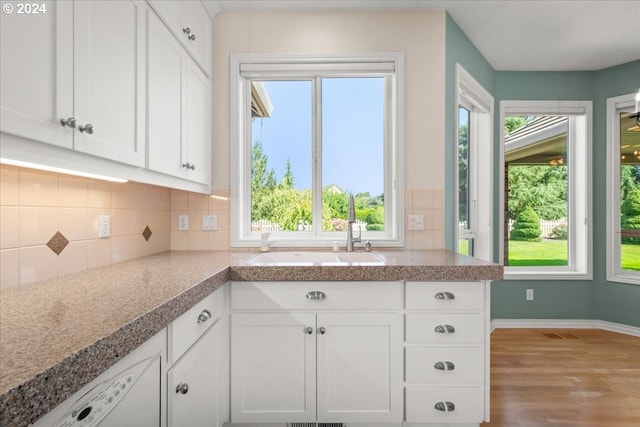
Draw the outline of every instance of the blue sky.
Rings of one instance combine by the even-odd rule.
[[[335,184],[354,193],[369,192],[375,196],[383,193],[383,148],[384,80],[380,78],[323,78],[322,103],[323,185]],[[290,160],[295,181],[294,185],[296,189],[310,188],[312,179],[312,83],[308,81],[265,81],[264,84],[273,106],[272,117],[254,120],[252,126],[252,141],[261,140],[269,162],[268,167],[275,170],[278,181],[282,178],[288,160]]]

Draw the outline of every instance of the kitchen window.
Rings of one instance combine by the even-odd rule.
[[[502,177],[502,198],[501,258],[505,264],[505,278],[542,279],[590,279],[592,275],[591,256],[592,241],[591,234],[591,149],[592,101],[502,101],[500,105]]]
[[[292,247],[331,246],[335,241],[344,246],[348,224],[348,195],[353,194],[355,200],[356,222],[352,226],[355,235],[378,246],[401,246],[403,242],[401,205],[403,192],[400,169],[402,162],[400,98],[401,94],[402,54],[324,55],[301,55],[291,56],[242,54],[231,57],[232,149],[232,247],[257,246],[263,233],[269,233],[274,246]]]
[[[608,158],[607,175],[607,280],[640,285],[640,120],[637,115],[640,110],[640,91],[636,94],[630,94],[607,99],[607,154]]]

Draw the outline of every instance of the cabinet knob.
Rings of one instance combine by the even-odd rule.
[[[185,163],[181,166],[187,168],[189,170],[195,170],[195,165],[188,162],[186,163]]]
[[[438,370],[447,371],[452,371],[455,369],[455,365],[453,362],[447,361],[439,361],[435,363],[434,368]]]
[[[435,403],[434,408],[439,411],[447,412],[451,412],[455,410],[455,405],[453,402],[447,401],[442,401]]]
[[[74,117],[70,117],[66,119],[63,119],[65,118],[60,119],[60,122],[63,127],[75,128],[76,126],[77,121]]]
[[[311,334],[313,333],[313,329],[310,325],[309,327],[305,327],[304,329],[304,333],[307,334]]]
[[[310,291],[310,292],[306,294],[306,298],[312,300],[323,300],[326,298],[326,294],[324,292],[320,291]]]
[[[451,300],[455,299],[455,294],[454,294],[451,292],[446,291],[444,292],[436,292],[438,293],[434,294],[434,298],[440,300]]]
[[[84,125],[79,126],[79,130],[80,132],[84,132],[88,134],[93,134],[94,130],[94,128],[92,124],[85,124],[87,125],[82,126]]]
[[[437,325],[434,329],[435,332],[445,334],[454,333],[455,331],[455,327],[447,324],[448,325]]]
[[[318,328],[317,332],[322,335],[324,335],[326,333],[326,329],[323,327],[319,327],[321,328]]]
[[[180,383],[176,388],[176,394],[180,393],[181,394],[187,394],[189,390],[189,387],[187,383]]]
[[[195,41],[196,37],[195,34],[192,34],[188,36],[188,39],[192,41]]]
[[[188,36],[191,32],[191,29],[189,27],[185,27],[184,29],[183,27],[183,33],[187,34]]]
[[[212,316],[211,312],[209,310],[205,309],[199,314],[197,321],[198,325],[199,323],[203,323],[210,319]]]

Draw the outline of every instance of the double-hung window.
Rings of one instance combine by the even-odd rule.
[[[232,211],[232,246],[258,246],[262,234],[268,232],[274,246],[330,246],[337,241],[344,246],[347,228],[351,226],[355,235],[381,246],[401,246],[403,242],[401,205],[403,192],[401,178],[402,157],[400,107],[402,54],[381,54],[355,55],[300,55],[290,56],[246,54],[232,55],[231,64]],[[348,201],[351,194],[354,198],[355,222],[348,222]]]
[[[607,153],[608,159],[607,178],[608,182],[607,201],[607,280],[640,285],[640,117],[640,91],[636,94],[630,94],[607,99]]]

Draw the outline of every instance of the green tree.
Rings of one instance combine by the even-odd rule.
[[[539,221],[540,221],[539,217],[536,213],[530,206],[526,206],[516,218],[513,228],[510,234],[510,240],[521,241],[541,241],[541,231]]]
[[[507,116],[504,121],[505,135],[508,135],[517,129],[522,127],[527,124],[527,118],[519,116]]]
[[[294,178],[291,169],[291,164],[288,158],[286,165],[285,172],[285,173],[281,182],[280,186],[281,188],[292,189],[294,185]]]
[[[632,165],[621,165],[621,200],[624,200],[631,192],[640,190],[640,166]]]
[[[252,146],[251,169],[251,188],[252,210],[252,220],[264,219],[263,213],[260,212],[261,200],[263,195],[273,190],[276,186],[275,173],[272,169],[268,171],[268,159],[263,149],[261,141],[257,140]]]
[[[621,222],[621,228],[631,230],[640,230],[640,190],[634,190],[628,194],[622,203],[621,208],[622,217]],[[621,242],[635,245],[640,244],[640,238],[623,237]]]
[[[543,218],[549,220],[555,220],[567,217],[568,184],[567,173],[567,167],[563,165],[552,166],[508,165],[508,215],[510,219],[515,219],[527,206],[531,206]]]

